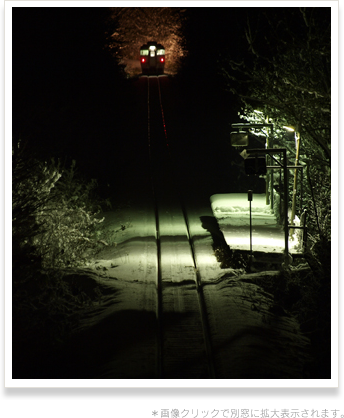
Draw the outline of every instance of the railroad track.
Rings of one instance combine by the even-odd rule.
[[[162,76],[151,76],[142,78],[147,84],[147,119],[148,123],[147,136],[151,174],[151,187],[154,204],[157,253],[157,275],[156,279],[157,299],[156,307],[157,329],[157,374],[159,378],[169,379],[178,378],[216,378],[212,350],[208,319],[201,281],[188,220],[187,214],[178,182],[176,168],[170,148],[168,133],[166,127],[163,103],[163,91],[168,79]]]

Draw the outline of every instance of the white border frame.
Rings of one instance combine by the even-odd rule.
[[[11,374],[11,365],[12,361],[11,350],[11,266],[11,205],[11,154],[12,98],[11,94],[12,78],[11,42],[12,24],[11,19],[13,7],[77,7],[142,6],[142,2],[80,1],[13,1],[5,1],[5,260],[7,260],[5,267],[5,298],[6,302],[5,319],[5,387],[10,388],[129,388],[333,388],[338,387],[338,320],[338,296],[338,247],[332,246],[332,378],[327,380],[316,379],[308,380],[285,380],[281,379],[261,380],[245,380],[239,379],[227,380],[177,380],[115,379],[93,380],[71,379],[66,380],[12,379]],[[338,155],[339,148],[338,139],[338,66],[339,62],[338,47],[339,25],[338,27],[339,3],[335,1],[312,1],[312,6],[332,7],[332,67],[331,75],[332,93],[332,151],[334,156]],[[339,168],[338,162],[334,158],[332,170],[332,241],[338,244],[338,200],[339,186],[338,182]],[[200,7],[204,6],[213,7],[258,7],[257,1],[245,1],[209,2],[205,1],[193,2],[177,2],[165,1],[162,6],[182,7]],[[310,1],[265,1],[259,3],[259,7],[285,7],[310,6]],[[161,2],[149,2],[148,6],[161,6]]]

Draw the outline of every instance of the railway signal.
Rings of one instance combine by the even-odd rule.
[[[287,152],[286,148],[258,148],[256,149],[245,149],[243,153],[245,160],[245,173],[251,175],[266,174],[266,155],[269,155],[279,164],[275,166],[270,166],[267,168],[276,169],[283,169],[284,187],[284,220],[285,242],[285,264],[289,265],[288,244],[289,235],[288,212],[288,173]],[[245,146],[248,145],[248,132],[246,131],[247,139],[242,131],[231,133],[231,142],[233,146]],[[273,134],[274,125],[270,123],[261,123],[257,124],[245,123],[237,123],[231,125],[231,127],[238,130],[243,129],[269,127]],[[282,162],[276,160],[273,156],[277,154],[283,154]],[[258,157],[259,154],[265,157]],[[246,141],[244,145],[241,143]]]
[[[241,131],[237,132],[232,132],[230,133],[231,145],[236,147],[241,146],[247,146],[249,142],[248,133],[247,131]]]

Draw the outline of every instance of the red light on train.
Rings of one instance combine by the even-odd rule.
[[[141,58],[141,62],[144,63],[146,61],[145,58]]]
[[[164,58],[162,58],[164,57],[160,58],[160,62],[164,63],[162,62],[164,62]]]

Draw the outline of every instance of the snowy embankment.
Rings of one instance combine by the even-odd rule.
[[[77,337],[72,343],[73,351],[77,352],[90,340],[87,359],[79,358],[74,372],[88,378],[134,379],[156,378],[156,341],[154,336],[156,304],[155,282],[156,278],[156,255],[155,222],[151,205],[132,207],[122,211],[105,213],[105,225],[112,240],[87,267],[99,276],[97,281],[101,291],[106,290],[99,303],[90,309],[82,321],[79,329],[81,338]],[[309,341],[302,334],[298,323],[290,314],[275,304],[273,297],[254,282],[278,277],[279,272],[261,272],[249,275],[234,269],[222,269],[214,256],[212,245],[214,232],[209,225],[213,217],[210,208],[195,204],[188,208],[189,223],[203,285],[213,343],[216,368],[220,379],[263,379],[276,378],[280,379],[307,378],[307,371]],[[181,256],[182,240],[181,224],[172,210],[164,214],[166,236],[163,240],[170,253],[166,274],[172,282],[178,282],[179,303],[173,302],[171,314],[178,320],[178,326],[183,326],[186,306],[181,302],[190,290],[190,267]],[[217,204],[215,213],[232,214],[235,207],[238,222],[244,222],[240,203],[230,207],[223,205],[227,200],[213,199]],[[260,212],[257,204],[255,221],[272,222],[273,218],[264,206]],[[176,367],[185,363],[185,349],[179,349],[174,359]],[[166,306],[171,304],[167,293],[162,301]],[[83,368],[88,361],[93,365],[87,369]]]
[[[36,345],[19,360],[16,378],[50,378],[51,386],[57,385],[55,379],[113,379],[110,385],[123,387],[123,379],[151,379],[147,385],[155,387],[158,378],[157,363],[158,353],[156,320],[157,304],[156,280],[157,272],[157,252],[154,210],[151,202],[140,198],[128,208],[104,213],[103,249],[83,267],[66,271],[64,278],[85,301],[82,307],[78,306],[79,320],[65,339],[53,347],[42,347],[38,355]],[[309,341],[302,333],[296,319],[276,301],[265,285],[271,283],[273,287],[283,279],[278,271],[247,273],[239,269],[221,267],[214,254],[213,244],[216,239],[224,240],[207,199],[203,201],[196,198],[187,202],[188,220],[204,295],[213,350],[215,371],[220,386],[238,387],[238,379],[278,379],[282,387],[288,386],[288,379],[309,379]],[[165,317],[164,328],[164,380],[159,380],[159,386],[172,387],[174,378],[195,379],[195,386],[201,386],[207,369],[207,362],[204,358],[203,337],[199,327],[200,319],[194,278],[195,274],[182,220],[175,204],[169,202],[161,211],[163,256],[162,277],[164,283],[162,300]],[[224,204],[216,208],[227,209]],[[268,219],[268,213],[260,218]]]
[[[211,204],[213,212],[220,226],[222,232],[227,243],[231,249],[250,250],[250,204],[247,193],[232,193],[230,194],[218,194],[211,196]],[[266,204],[266,198],[265,194],[253,194],[253,199],[251,203],[252,233],[252,250],[267,253],[283,253],[285,246],[285,237],[283,227],[277,223],[277,221],[270,206]],[[289,238],[289,252],[294,253],[299,252],[299,241],[296,233],[294,238]],[[299,225],[299,220],[297,217],[294,224]]]

